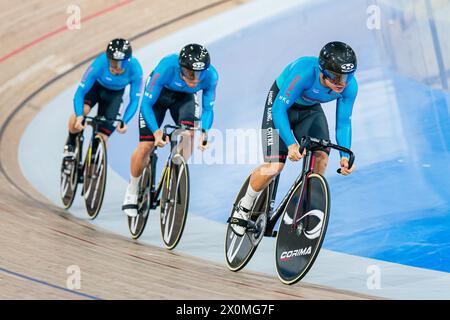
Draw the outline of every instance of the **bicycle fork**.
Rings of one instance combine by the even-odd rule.
[[[307,153],[305,161],[303,165],[302,172],[303,170],[302,176],[304,176],[303,182],[301,188],[301,192],[300,192],[298,204],[297,203],[292,226],[292,230],[297,230],[300,222],[299,217],[303,203],[306,192],[307,183],[308,183],[309,176],[313,171],[314,170],[315,158],[314,153],[310,151],[307,151]],[[299,229],[303,229],[303,225],[302,223],[300,224],[301,228]]]

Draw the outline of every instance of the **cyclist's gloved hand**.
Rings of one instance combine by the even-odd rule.
[[[207,134],[206,132],[202,132],[200,136],[199,144],[198,148],[202,151],[204,151],[209,148],[209,142],[207,140]]]
[[[75,129],[81,131],[85,129],[87,125],[88,124],[85,124],[83,125],[84,116],[78,116],[76,119],[75,126],[74,124]]]
[[[344,175],[348,175],[352,173],[354,171],[355,165],[352,166],[351,169],[348,169],[349,163],[349,159],[346,157],[342,157],[340,162],[341,170],[341,174]]]
[[[289,146],[288,147],[288,159],[292,161],[298,161],[303,158],[306,154],[306,149],[304,149],[303,154],[300,154],[300,146],[297,144],[295,143]]]
[[[121,134],[122,134],[126,133],[127,129],[127,127],[125,123],[124,122],[122,128],[121,125],[123,124],[119,123],[116,127],[117,132]]]
[[[167,143],[169,138],[167,137],[166,136],[166,141],[163,140],[163,133],[159,128],[158,130],[154,132],[155,141],[155,145],[158,147],[164,147]]]

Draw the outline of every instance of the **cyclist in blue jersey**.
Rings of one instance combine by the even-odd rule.
[[[250,182],[245,195],[241,200],[233,213],[233,217],[247,221],[255,200],[262,191],[283,169],[287,158],[292,161],[298,161],[306,155],[306,150],[301,155],[298,141],[304,136],[309,136],[321,139],[329,140],[329,131],[326,117],[320,104],[336,100],[336,139],[338,144],[350,149],[351,141],[351,115],[358,88],[354,74],[357,67],[357,61],[355,53],[349,45],[338,41],[328,43],[321,49],[319,57],[302,57],[288,65],[276,80],[269,92],[266,102],[262,125],[264,159],[265,163],[256,169],[251,175]],[[324,175],[328,160],[329,150],[320,150],[315,152],[316,161],[314,171]],[[355,166],[348,170],[348,154],[341,153],[340,167],[343,175],[349,175]],[[231,224],[233,231],[241,237],[245,232],[245,227],[235,224]]]
[[[198,119],[199,111],[195,93],[202,91],[202,112],[200,120],[200,124],[203,131],[199,141],[203,141],[213,122],[213,108],[215,100],[215,92],[218,80],[218,74],[216,70],[210,63],[210,56],[206,48],[197,44],[188,44],[177,54],[172,54],[163,58],[152,72],[147,81],[140,109],[140,142],[133,154],[131,160],[131,174],[122,209],[128,216],[133,217],[137,216],[138,183],[144,168],[147,164],[149,156],[155,145],[162,148],[168,141],[163,141],[163,134],[160,128],[168,109],[173,120],[179,125],[195,126]],[[193,131],[186,131],[185,136],[192,142],[184,144],[192,146]],[[191,151],[189,147],[182,150],[183,157],[188,158]],[[200,143],[199,147],[202,151],[208,148]]]
[[[121,129],[119,125],[115,128],[111,123],[107,122],[102,123],[99,128],[100,133],[106,141],[115,129],[120,133],[125,133],[127,129],[126,124],[132,119],[136,112],[138,106],[141,93],[142,69],[138,60],[132,56],[132,48],[130,42],[124,39],[119,38],[111,41],[108,45],[105,53],[100,54],[87,69],[82,78],[74,97],[74,107],[75,113],[69,118],[69,135],[66,143],[64,152],[65,156],[73,156],[75,143],[77,135],[87,126],[82,124],[84,116],[88,114],[93,107],[98,103],[98,116],[104,116],[108,119],[115,119],[119,112],[122,101],[122,97],[126,86],[130,84],[130,101],[124,114],[123,119],[125,125]]]

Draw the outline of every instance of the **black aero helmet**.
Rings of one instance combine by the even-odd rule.
[[[112,60],[128,60],[132,55],[132,49],[131,45],[129,41],[121,38],[117,38],[110,41],[107,47],[106,52],[108,58]]]
[[[357,68],[357,60],[356,55],[353,49],[348,45],[342,42],[334,41],[326,44],[321,50],[319,56],[319,64],[321,71],[327,70],[339,74],[349,74],[355,72]]]
[[[188,44],[181,49],[179,56],[179,62],[180,66],[193,71],[201,71],[205,70],[209,67],[210,63],[210,56],[208,52],[205,47],[198,44]]]

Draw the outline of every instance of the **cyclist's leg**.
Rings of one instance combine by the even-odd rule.
[[[122,208],[128,216],[133,217],[137,216],[137,210],[138,188],[139,181],[144,169],[148,164],[150,154],[154,147],[154,136],[151,130],[147,126],[141,112],[139,115],[139,142],[138,146],[134,151],[131,158],[130,169],[130,179],[127,188],[124,202]],[[158,127],[162,124],[167,109],[162,102],[158,99],[153,108]]]
[[[329,130],[327,120],[322,108],[320,104],[317,104],[310,107],[305,108],[300,111],[300,120],[298,124],[294,127],[294,134],[297,140],[304,136],[309,136],[314,137],[320,139],[329,140]],[[328,161],[329,149],[324,149],[315,152],[315,157],[314,172],[324,175],[325,173]]]
[[[115,119],[119,112],[122,102],[122,97],[125,90],[109,90],[100,85],[99,91],[98,89],[99,94],[98,109],[97,116],[103,116],[108,119]],[[116,129],[113,123],[105,121],[100,123],[98,129],[98,134],[102,136],[105,141],[107,141],[109,137]]]
[[[314,123],[311,128],[311,135],[329,141],[330,139],[329,134],[329,130],[327,120],[325,115],[321,107],[317,114]],[[324,175],[327,167],[329,156],[330,150],[331,149],[328,148],[315,152],[315,157],[314,172]]]
[[[199,107],[196,101],[194,94],[184,93],[176,93],[176,100],[169,110],[173,119],[176,124],[180,125],[184,124],[193,127],[198,120],[197,116]],[[194,131],[188,130],[181,133],[181,140],[178,146],[178,151],[186,160],[189,159],[193,151],[193,147],[194,143],[193,139],[194,137]]]
[[[275,82],[269,92],[266,102],[262,123],[262,146],[264,157],[264,163],[252,172],[248,189],[246,194],[243,199],[244,206],[250,207],[253,206],[254,201],[261,191],[269,185],[273,178],[279,174],[283,169],[287,157],[288,151],[287,147],[278,134],[272,119],[272,111],[273,101],[276,97],[279,91],[276,82]]]
[[[250,177],[250,181],[245,194],[241,199],[236,208],[233,212],[232,216],[237,219],[246,220],[250,219],[250,213],[255,201],[261,192],[269,185],[273,178],[283,170],[288,151],[286,146],[279,136],[275,128],[272,118],[272,112],[273,100],[277,95],[279,90],[275,82],[269,92],[266,102],[262,123],[262,139],[264,158],[264,163],[253,171]],[[245,228],[236,224],[232,224],[231,227],[236,234],[241,235],[245,234]]]

